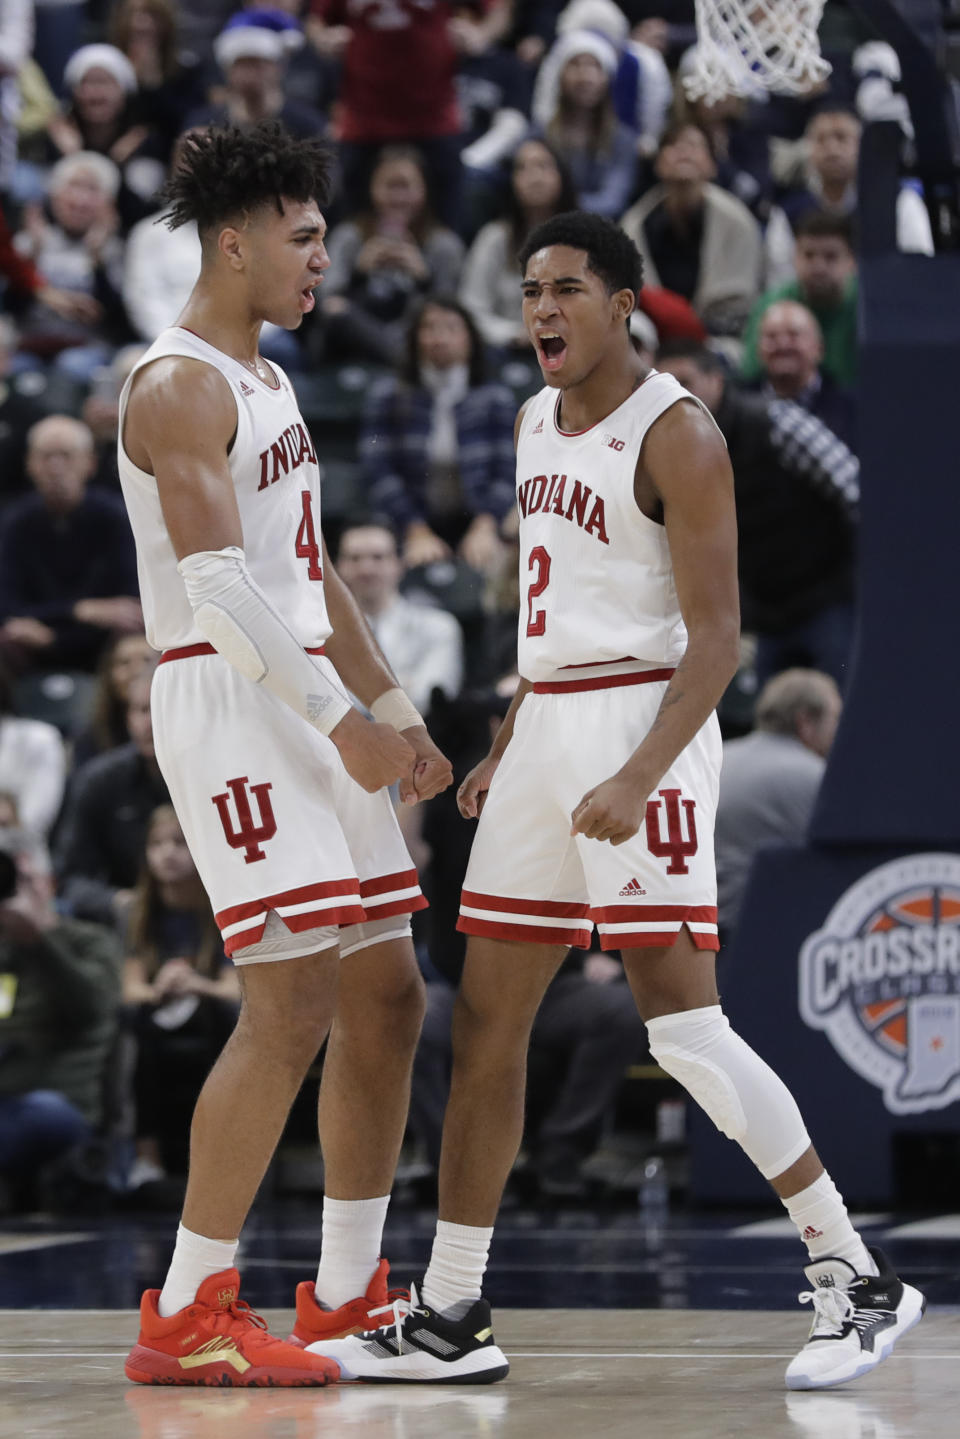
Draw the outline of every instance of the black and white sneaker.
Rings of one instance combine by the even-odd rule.
[[[869,1251],[879,1270],[878,1276],[858,1275],[850,1264],[839,1258],[828,1258],[811,1263],[804,1271],[814,1289],[799,1294],[800,1302],[813,1304],[814,1316],[808,1341],[786,1369],[786,1387],[793,1390],[822,1389],[850,1381],[873,1369],[889,1355],[898,1339],[921,1319],[927,1302],[919,1291],[898,1279],[883,1252],[872,1247]]]
[[[416,1286],[411,1286],[409,1300],[404,1297],[369,1313],[371,1318],[382,1316],[379,1327],[343,1339],[317,1342],[307,1346],[308,1351],[329,1357],[339,1365],[342,1381],[431,1383],[440,1384],[489,1384],[505,1378],[510,1368],[506,1357],[494,1343],[489,1302],[481,1298],[474,1303],[463,1317],[453,1321],[422,1304]]]

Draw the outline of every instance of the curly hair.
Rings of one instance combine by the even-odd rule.
[[[263,122],[246,131],[230,125],[190,132],[182,140],[178,162],[161,195],[168,212],[166,223],[171,230],[195,221],[201,236],[218,226],[272,204],[281,215],[284,200],[324,203],[328,197],[332,164],[329,150],[315,138],[296,139],[279,122]]]
[[[518,261],[523,273],[532,254],[548,246],[561,245],[586,252],[588,268],[600,278],[610,294],[626,289],[637,295],[643,284],[643,262],[636,245],[619,225],[598,215],[583,211],[573,211],[550,218],[531,232],[519,252]]]

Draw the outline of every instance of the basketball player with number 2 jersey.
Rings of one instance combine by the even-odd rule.
[[[843,1383],[873,1368],[923,1312],[923,1296],[895,1277],[881,1251],[866,1249],[811,1144],[796,1104],[782,1082],[734,1032],[720,1007],[715,978],[717,927],[713,832],[721,751],[715,708],[738,663],[739,625],[733,478],[724,442],[710,414],[671,377],[645,370],[632,348],[627,326],[642,280],[640,256],[624,232],[607,220],[578,212],[553,218],[533,232],[521,251],[523,314],[546,384],[522,409],[516,426],[521,599],[518,690],[489,755],[467,776],[457,795],[462,815],[480,818],[463,889],[459,926],[470,938],[455,1014],[453,1079],[443,1133],[439,1218],[430,1264],[406,1314],[373,1345],[350,1338],[316,1346],[346,1377],[421,1381],[455,1373],[488,1382],[507,1374],[507,1359],[495,1345],[482,1283],[496,1211],[522,1136],[526,1050],[537,1007],[570,946],[588,948],[594,926],[604,949],[618,949],[656,1060],[748,1155],[779,1194],[807,1247],[814,1319],[809,1339],[786,1371],[789,1388],[821,1388]]]
[[[318,1338],[361,1329],[387,1300],[387,1266],[379,1245],[406,1117],[410,1070],[422,1016],[422,986],[411,940],[410,914],[425,904],[386,788],[397,781],[402,801],[413,804],[446,788],[453,774],[388,666],[348,592],[330,565],[322,538],[318,457],[286,375],[258,354],[259,329],[266,320],[294,330],[310,310],[328,262],[321,211],[329,162],[321,146],[269,126],[199,132],[187,138],[169,191],[171,224],[197,223],[202,247],[201,274],[182,315],[145,353],[121,394],[118,467],[135,539],[148,639],[161,653],[151,695],[156,756],[242,986],[242,1006],[236,1029],[203,1088],[193,1120],[188,1194],[164,1288],[143,1295],[140,1336],[127,1359],[126,1374],[137,1383],[216,1386],[319,1385],[338,1378],[337,1367],[306,1350]],[[324,1062],[319,1115],[326,1176],[318,1279],[299,1284],[291,1341],[275,1340],[239,1301],[235,1260],[240,1230],[299,1088],[335,1020]],[[348,688],[373,712],[373,723],[351,706]]]

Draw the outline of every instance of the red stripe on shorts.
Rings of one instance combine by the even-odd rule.
[[[157,663],[161,664],[196,656],[217,654],[218,652],[213,645],[206,642],[201,642],[187,646],[177,647],[163,651]],[[305,652],[312,655],[323,655],[325,651],[324,646],[318,647],[305,647]]]
[[[482,920],[461,914],[455,928],[460,932],[485,937],[528,943],[541,943],[585,949],[590,948],[590,928],[543,928],[533,925]]]
[[[631,904],[593,908],[589,913],[596,924],[636,921],[659,922],[673,920],[717,924],[717,908],[713,906],[658,905]]]
[[[585,903],[529,900],[490,895],[464,890],[461,896],[461,906],[525,915],[539,915],[559,918],[586,919],[589,913],[589,906]]]
[[[412,868],[406,871],[380,876],[370,879],[360,881],[360,895],[364,901],[369,897],[411,887],[418,884],[418,878],[416,869]]]

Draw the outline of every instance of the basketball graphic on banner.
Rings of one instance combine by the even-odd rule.
[[[944,1108],[960,1096],[960,855],[926,852],[883,865],[862,878],[837,901],[820,930],[810,935],[801,948],[799,965],[800,1013],[809,1026],[826,1032],[838,1054],[858,1073],[883,1091],[885,1105],[893,1114],[911,1114]]]

